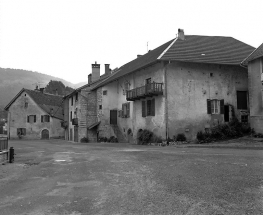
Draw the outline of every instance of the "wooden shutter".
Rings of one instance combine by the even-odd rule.
[[[43,115],[41,115],[41,122],[43,122]]]
[[[124,114],[125,104],[122,104],[122,112],[121,117],[124,118],[126,116]]]
[[[146,117],[146,112],[145,101],[142,101],[142,117]]]
[[[224,99],[223,99],[221,100],[220,101],[220,114],[224,114]]]
[[[47,122],[50,122],[50,116],[48,114],[47,118]]]
[[[29,124],[29,116],[27,116],[27,121]]]
[[[127,117],[130,117],[130,103],[127,103]]]
[[[151,99],[153,100],[150,102],[152,102],[151,107],[151,116],[155,116],[155,99]]]
[[[36,115],[34,115],[34,122],[36,122]]]
[[[210,114],[211,114],[211,100],[207,99],[207,113]]]

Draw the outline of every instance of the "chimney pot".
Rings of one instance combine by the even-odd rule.
[[[91,81],[94,82],[100,79],[100,64],[97,64],[96,60],[94,65],[93,63],[92,66],[92,72]]]
[[[105,64],[105,75],[109,75],[111,73],[110,64]]]
[[[183,40],[185,40],[184,30],[179,28],[178,31],[178,39]]]

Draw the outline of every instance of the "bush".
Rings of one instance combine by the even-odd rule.
[[[250,128],[248,124],[243,123],[239,122],[237,118],[233,118],[228,124],[221,124],[216,126],[212,128],[210,132],[205,132],[199,131],[196,136],[199,143],[206,143],[219,140],[223,140],[227,139],[240,137],[248,134],[252,134],[254,132],[253,129]]]
[[[185,134],[181,133],[179,133],[176,137],[176,141],[186,141],[186,139]]]
[[[89,141],[87,137],[82,137],[84,138],[81,138],[80,142],[83,143],[88,143]]]
[[[150,143],[151,140],[153,136],[153,132],[150,131],[146,129],[143,130],[138,132],[138,142],[139,140],[138,144],[141,145],[148,145],[146,144]]]
[[[151,142],[154,143],[162,143],[162,138],[160,136],[156,136],[154,133],[151,139]]]
[[[116,139],[114,136],[111,136],[108,140],[108,142],[114,143]]]

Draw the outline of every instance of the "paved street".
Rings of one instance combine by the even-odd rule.
[[[10,141],[10,146],[14,146],[16,155],[14,164],[8,164],[0,166],[0,214],[27,214],[31,215],[58,214],[69,214],[73,215],[88,214],[185,214],[190,215],[203,214],[216,215],[229,214],[233,215],[252,214],[263,214],[263,150],[222,149],[186,148],[147,146],[134,146],[122,144],[100,143],[77,144],[58,140],[50,141]]]

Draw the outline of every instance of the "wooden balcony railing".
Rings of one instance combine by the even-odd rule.
[[[72,121],[72,125],[78,125],[78,118],[73,118]]]
[[[151,84],[147,84],[144,86],[140,87],[127,91],[126,98],[127,101],[133,101],[148,97],[156,96],[158,95],[162,95],[163,93],[163,83],[149,83]]]

